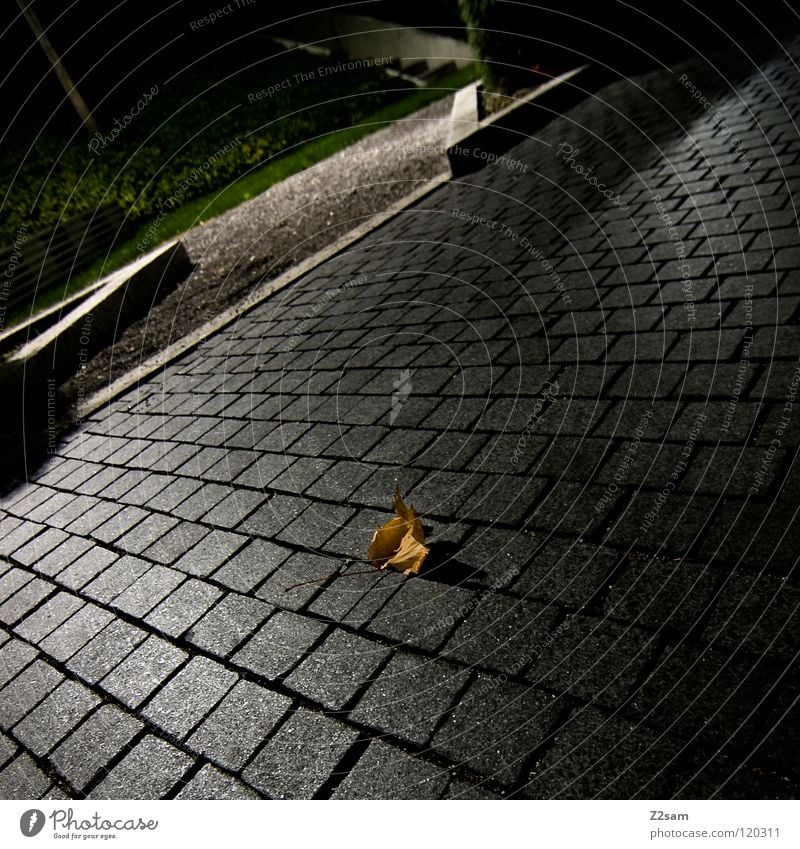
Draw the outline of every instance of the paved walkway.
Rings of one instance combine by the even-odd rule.
[[[792,197],[800,172],[798,71],[778,56],[750,63],[738,53],[713,68],[697,62],[610,87],[509,152],[520,167],[493,166],[436,192],[75,430],[31,481],[2,499],[0,602],[0,797],[448,797],[792,797],[798,788],[797,732],[798,479],[800,244]],[[344,558],[363,557],[373,529],[387,518],[395,478],[424,516],[433,552],[420,577],[369,574],[287,589],[293,583],[333,574]]]

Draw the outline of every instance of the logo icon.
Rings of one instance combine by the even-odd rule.
[[[44,826],[45,822],[45,815],[41,810],[35,809],[31,809],[24,812],[20,819],[20,829],[23,835],[29,837],[33,837],[39,834]]]
[[[400,376],[393,381],[393,388],[391,409],[390,416],[390,424],[394,424],[403,406],[406,402],[412,390],[411,378],[413,373],[410,369],[405,369],[400,372]]]

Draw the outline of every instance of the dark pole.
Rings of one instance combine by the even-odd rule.
[[[26,0],[17,0],[18,5],[49,61],[60,82],[86,128],[92,133],[98,132],[98,127],[92,114],[63,65],[33,10],[32,5],[26,5]]]

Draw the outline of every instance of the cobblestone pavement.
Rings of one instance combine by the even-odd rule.
[[[508,153],[529,169],[492,166],[442,188],[72,431],[32,479],[2,499],[0,602],[0,797],[193,798],[794,797],[798,786],[798,511],[800,243],[792,196],[800,175],[800,77],[775,44],[754,63],[740,52],[611,85]],[[371,574],[333,579],[342,558],[363,558],[373,529],[387,518],[395,478],[424,516],[433,551],[421,575]],[[322,583],[286,587],[327,574]]]

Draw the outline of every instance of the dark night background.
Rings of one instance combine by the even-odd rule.
[[[280,6],[257,0],[192,33],[188,24],[226,5],[219,2],[161,3],[145,0],[107,6],[84,0],[66,6],[57,0],[38,0],[32,5],[84,97],[102,122],[110,96],[124,89],[135,94],[156,69],[162,77],[198,63],[234,68],[245,60],[256,61],[266,36],[279,34],[287,15],[326,14],[331,5],[303,0]],[[634,8],[606,0],[591,2],[571,0],[560,2],[497,4],[486,19],[521,35],[508,35],[504,52],[507,61],[554,66],[574,64],[588,57],[622,72],[636,72],[718,44],[758,34],[766,24],[779,32],[782,20],[789,20],[795,2],[723,3],[702,0],[693,4],[639,1]],[[32,43],[32,35],[13,0],[3,3],[2,63],[5,67],[2,91],[7,116],[24,107],[21,117],[40,125],[42,117],[58,110],[57,119],[74,121],[42,51]],[[381,1],[336,5],[341,12],[359,13],[410,26],[433,29],[445,28],[449,35],[466,36],[456,0],[411,0],[402,3]],[[574,20],[571,16],[585,18],[585,24]]]

